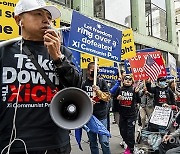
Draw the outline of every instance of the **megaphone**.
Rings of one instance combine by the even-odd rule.
[[[68,88],[66,88],[56,93],[51,102],[50,107],[50,114],[52,119],[59,127],[70,130],[79,128],[83,126],[83,125],[87,123],[92,115],[93,109],[93,105],[90,98],[89,97],[84,91],[78,88],[72,87]]]

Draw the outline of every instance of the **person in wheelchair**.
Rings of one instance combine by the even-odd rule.
[[[159,154],[176,154],[180,153],[180,126],[179,128],[180,120],[180,112],[179,112],[176,117],[176,122],[178,125],[178,129],[175,130],[175,131],[165,135],[164,136],[162,140],[162,142],[159,147]]]

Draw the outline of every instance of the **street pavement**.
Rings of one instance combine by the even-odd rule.
[[[122,139],[119,133],[119,129],[117,124],[112,124],[113,119],[113,115],[111,113],[110,116],[110,131],[111,135],[110,142],[111,154],[122,154],[124,150],[124,149],[121,148],[120,143],[122,140]],[[80,150],[77,143],[75,139],[74,130],[72,130],[71,133],[71,145],[72,149],[71,154],[91,154],[89,146],[88,137],[87,139],[87,134],[83,129],[83,133],[81,143],[83,150],[83,151]],[[100,154],[102,154],[102,151],[99,143],[99,148]]]

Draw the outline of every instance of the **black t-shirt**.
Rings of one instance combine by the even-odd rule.
[[[101,100],[100,101],[96,103],[93,107],[93,115],[100,120],[107,118],[107,112],[108,106],[107,102],[105,102]],[[92,86],[93,84],[93,80],[91,80],[87,79],[82,85],[82,88],[85,92],[86,90],[86,92],[91,99],[93,96]],[[109,90],[106,82],[104,81],[106,80],[100,79],[98,77],[97,82],[97,86],[99,86],[101,91],[104,92],[109,92]]]
[[[138,93],[135,93],[135,92],[132,86],[128,87],[125,86],[121,87],[120,89],[120,86],[116,93],[115,97],[117,98],[118,95],[121,95],[122,99],[123,100],[119,101],[119,111],[120,115],[125,116],[123,117],[128,117],[135,116],[136,114],[136,102],[137,104],[140,99]]]
[[[154,95],[154,106],[161,106],[165,103],[169,104],[170,105],[175,105],[175,100],[174,95],[172,91],[169,87],[162,88],[158,86],[154,87],[151,87],[151,83],[146,83],[147,90],[151,93],[155,94]]]
[[[8,46],[0,48],[0,89],[0,151],[7,145],[9,144],[10,137],[12,129],[14,113],[15,112],[16,100],[18,93],[18,89],[19,83],[21,83],[20,88],[17,106],[16,125],[17,136],[16,137],[23,140],[27,146],[28,150],[32,150],[33,151],[38,150],[53,149],[61,147],[69,143],[70,141],[69,135],[69,131],[59,128],[52,120],[49,113],[49,108],[51,100],[54,95],[51,89],[46,83],[31,61],[24,52],[20,53],[20,47],[17,42]],[[55,74],[50,57],[47,51],[42,42],[25,41],[25,43],[34,55],[40,65],[45,71],[45,72],[50,79],[55,85],[59,85],[59,80]],[[24,151],[24,147],[22,143],[17,140],[12,146],[12,151]]]

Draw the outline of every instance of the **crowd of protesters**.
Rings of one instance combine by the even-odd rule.
[[[119,127],[119,131],[124,143],[124,154],[130,154],[134,153],[136,140],[135,139],[135,130],[137,120],[140,127],[145,128],[148,120],[153,112],[155,106],[160,106],[169,108],[178,111],[180,104],[180,94],[177,90],[175,81],[167,81],[166,77],[159,77],[153,86],[150,80],[144,81],[134,81],[132,76],[122,71],[119,75],[118,81],[109,87],[107,83],[104,79],[97,77],[97,85],[93,84],[95,64],[93,62],[89,63],[87,70],[87,77],[83,84],[81,75],[71,62],[72,54],[68,49],[61,45],[61,37],[51,26],[54,19],[58,18],[61,14],[57,8],[52,6],[47,6],[43,0],[31,0],[31,4],[26,0],[19,0],[15,8],[14,17],[17,24],[21,30],[22,36],[22,41],[14,42],[0,48],[0,58],[1,86],[0,121],[0,150],[1,154],[9,153],[14,154],[40,154],[44,153],[51,154],[69,154],[71,150],[69,131],[59,127],[52,121],[49,112],[49,108],[44,107],[44,104],[49,104],[54,94],[53,92],[58,89],[61,90],[67,87],[75,87],[82,88],[91,98],[93,105],[93,115],[109,130],[109,121],[108,121],[110,97],[112,101],[112,111],[114,115],[114,121]],[[90,144],[90,149],[92,154],[99,154],[98,141],[101,145],[103,154],[113,154],[110,147],[109,137],[89,131],[87,134]],[[162,142],[154,153],[174,153],[179,153],[180,149],[177,144],[173,144],[169,142],[172,138],[180,136],[180,128],[164,135]],[[23,83],[25,80],[18,75],[14,81],[9,80],[10,75],[6,69],[13,70],[12,77],[16,76],[16,70],[22,72],[28,72],[31,70],[31,74],[40,73],[48,82],[39,83],[32,79],[28,84]],[[13,104],[17,105],[19,100],[24,103],[29,103],[30,108],[19,108],[16,116],[17,107],[7,107]],[[40,72],[36,64],[36,60],[41,62],[43,60],[43,65],[45,72]],[[32,106],[42,103],[42,107],[36,108]],[[43,95],[46,89],[49,96]],[[159,131],[160,127],[156,127],[154,131]],[[33,63],[27,60],[27,55]],[[52,82],[47,79],[52,76]],[[5,90],[10,87],[11,92]],[[30,81],[32,77],[27,75]],[[49,65],[45,66],[45,61]],[[48,78],[45,74],[49,74]],[[55,73],[57,78],[54,78]]]
[[[155,106],[159,106],[169,108],[176,113],[178,113],[179,109],[180,92],[178,92],[177,84],[174,79],[169,80],[165,77],[158,77],[156,81],[153,82],[149,79],[145,81],[137,81],[135,84],[132,76],[127,74],[123,71],[122,71],[116,82],[111,86],[110,91],[112,98],[112,110],[114,118],[113,124],[117,124],[119,126],[120,134],[122,137],[124,143],[125,141],[125,149],[124,154],[130,154],[134,152],[135,142],[135,127],[136,123],[142,130],[147,127],[149,120],[154,110]],[[178,147],[177,143],[169,144],[168,142],[172,137],[176,137],[180,136],[178,125],[174,129],[168,132],[168,134],[162,135],[162,142],[159,146],[159,148],[150,152],[153,153],[168,154],[172,151],[174,153],[178,153],[180,148],[176,148]],[[155,131],[159,132],[161,127],[152,127],[151,131]]]

